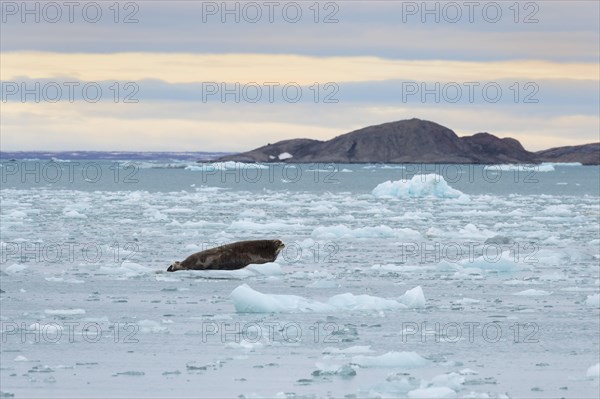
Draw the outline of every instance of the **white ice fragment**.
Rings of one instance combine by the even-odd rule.
[[[403,198],[409,197],[412,198],[433,197],[438,198],[458,198],[465,195],[461,191],[454,189],[448,185],[443,176],[435,174],[428,174],[426,175],[415,175],[409,180],[387,181],[378,185],[372,190],[372,195],[378,198],[390,197]]]
[[[457,390],[461,389],[461,385],[465,382],[465,377],[458,373],[453,372],[449,373],[443,374],[434,377],[429,383],[430,386],[442,387],[447,387],[453,390]]]
[[[544,163],[539,165],[531,164],[511,164],[489,165],[485,166],[483,170],[489,171],[493,171],[500,172],[504,171],[519,172],[517,171],[526,172],[550,172],[555,171],[554,167],[552,163]]]
[[[129,261],[124,261],[120,266],[116,267],[110,267],[104,266],[99,269],[99,272],[106,273],[128,278],[131,277],[139,277],[151,273],[154,269]]]
[[[241,349],[252,352],[259,348],[263,347],[263,344],[260,342],[251,342],[244,339],[242,339],[239,343],[235,342],[230,342],[225,346],[228,348],[237,349]]]
[[[480,300],[473,299],[471,298],[467,298],[465,297],[460,300],[456,301],[457,304],[464,305],[468,305],[480,303]]]
[[[79,315],[84,314],[86,313],[84,309],[76,308],[78,309],[46,309],[44,312],[49,315],[57,315],[61,316],[72,315]]]
[[[169,331],[168,328],[163,326],[159,323],[155,321],[151,320],[145,320],[138,321],[137,325],[139,326],[139,331],[142,333],[166,333]]]
[[[284,160],[289,159],[293,157],[294,156],[287,152],[284,152],[278,155],[278,157],[279,160]]]
[[[465,267],[476,268],[486,270],[494,270],[500,272],[512,272],[520,269],[521,265],[516,261],[514,256],[511,256],[511,251],[505,251],[499,256],[490,256],[492,255],[478,257],[472,260],[468,258],[459,262],[459,265]]]
[[[397,299],[405,305],[410,308],[424,308],[426,304],[425,296],[421,287],[422,286],[418,286],[405,292],[402,296]]]
[[[76,210],[69,210],[64,212],[64,217],[74,219],[85,219],[88,217],[84,214],[80,213]]]
[[[12,274],[20,273],[28,269],[28,266],[26,265],[16,263],[9,266],[5,269],[6,272]]]
[[[516,293],[512,294],[514,295],[521,296],[546,296],[551,294],[552,293],[543,290],[529,289]]]
[[[459,374],[464,375],[478,375],[479,373],[469,368],[466,368],[459,371]]]
[[[396,300],[367,295],[355,295],[351,293],[346,293],[333,296],[325,303],[294,295],[264,294],[254,290],[245,283],[234,289],[231,295],[237,313],[279,313],[302,312],[326,312],[356,310],[367,310],[376,311],[394,309],[419,308],[425,306],[425,300],[421,287],[415,287]]]
[[[267,165],[256,163],[248,163],[229,161],[223,162],[203,163],[195,165],[189,165],[185,167],[185,170],[193,171],[208,172],[220,171],[231,170],[238,170],[243,171],[254,169],[268,169]]]
[[[599,308],[600,306],[600,294],[596,293],[598,294],[588,295],[585,301],[585,305],[589,307]]]
[[[407,308],[407,306],[395,300],[382,298],[363,294],[364,295],[355,295],[351,293],[345,293],[343,294],[335,295],[328,300],[328,304],[332,305],[334,308],[350,310],[373,310],[396,309],[402,309]]]
[[[596,364],[591,366],[587,369],[586,376],[592,378],[600,378],[600,363],[598,363]]]
[[[394,229],[385,225],[360,227],[355,229],[352,229],[342,224],[331,226],[320,226],[314,229],[311,235],[312,238],[317,239],[329,239],[352,238],[384,238],[388,237],[393,238],[397,238],[409,240],[417,240],[422,237],[418,231],[408,228],[404,228]]]
[[[411,368],[423,366],[427,364],[429,360],[427,360],[415,352],[398,352],[392,351],[379,356],[373,356],[357,355],[352,358],[352,363],[362,367],[375,368],[395,368],[399,367],[404,368]]]
[[[370,346],[352,346],[344,349],[340,349],[332,347],[326,347],[323,351],[323,353],[336,354],[351,354],[368,353],[373,352]]]
[[[309,300],[300,296],[290,295],[286,295],[264,294],[254,290],[247,285],[244,284],[234,289],[231,295],[237,313],[243,313],[300,312],[322,312],[333,311],[334,309],[331,305]]]
[[[457,398],[457,393],[453,390],[447,387],[431,387],[427,388],[420,388],[412,390],[407,393],[407,397],[411,399],[428,399],[435,398],[440,399],[453,398]]]

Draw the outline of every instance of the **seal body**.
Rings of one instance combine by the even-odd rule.
[[[243,268],[251,264],[261,264],[275,261],[279,253],[285,246],[281,240],[251,240],[249,241],[241,241],[221,246],[196,253],[191,255],[181,262],[176,261],[168,267],[167,271],[172,272],[180,270],[234,270]]]

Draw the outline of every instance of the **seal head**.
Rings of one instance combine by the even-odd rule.
[[[180,270],[184,270],[185,269],[181,266],[181,262],[177,261],[175,261],[168,267],[167,271],[170,272],[172,272]]]

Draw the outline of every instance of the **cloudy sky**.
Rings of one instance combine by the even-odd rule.
[[[435,121],[462,135],[485,132],[518,138],[529,150],[599,141],[600,7],[597,1],[480,1],[472,2],[350,1],[164,2],[156,1],[90,2],[27,2],[2,0],[0,33],[1,127],[0,144],[3,151],[35,150],[242,151],[282,139],[303,137],[327,139],[365,126],[415,117]]]

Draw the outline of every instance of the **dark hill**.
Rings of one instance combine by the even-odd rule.
[[[218,161],[265,162],[310,163],[315,162],[358,163],[476,163],[487,164],[510,163],[536,163],[541,160],[539,153],[528,152],[517,140],[510,138],[502,139],[488,133],[479,133],[472,136],[458,137],[452,130],[433,122],[417,119],[410,119],[371,126],[344,134],[327,141],[322,141],[307,139],[295,139],[282,141],[264,146],[248,152],[220,157]],[[292,158],[280,160],[279,155],[285,153],[292,154]]]
[[[600,143],[591,143],[589,144],[574,146],[559,147],[537,152],[536,154],[541,161],[546,162],[579,162],[585,165],[600,165]]]

